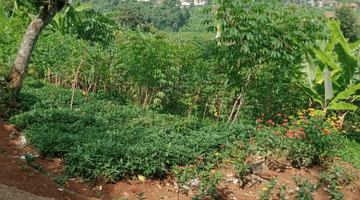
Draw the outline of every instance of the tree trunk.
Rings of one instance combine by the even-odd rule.
[[[17,101],[22,85],[23,80],[25,77],[26,71],[33,51],[37,41],[41,33],[44,29],[50,22],[57,13],[62,10],[67,1],[68,0],[49,0],[44,3],[42,10],[39,15],[35,17],[35,19],[31,22],[26,31],[21,45],[18,51],[17,56],[15,60],[7,80],[9,83],[10,87],[13,87],[15,91],[12,99],[14,104],[17,105]]]

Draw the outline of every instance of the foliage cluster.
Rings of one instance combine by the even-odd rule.
[[[358,17],[358,13],[352,8],[348,6],[345,5],[338,7],[335,9],[335,13],[336,19],[340,21],[341,23],[341,27],[340,25],[341,30],[346,38],[348,38],[350,43],[352,43],[359,40],[360,38],[360,23]]]

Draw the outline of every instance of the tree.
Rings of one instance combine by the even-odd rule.
[[[301,49],[305,47],[310,43],[315,43],[317,33],[323,26],[315,14],[311,12],[307,13],[300,9],[298,11],[293,7],[289,7],[281,6],[281,1],[276,0],[268,2],[266,1],[256,2],[249,0],[237,0],[233,1],[229,0],[217,0],[217,11],[214,18],[220,25],[221,36],[215,42],[223,45],[218,45],[214,52],[221,61],[226,62],[227,65],[223,71],[229,73],[233,70],[234,83],[241,78],[238,74],[248,73],[246,83],[234,105],[228,121],[230,121],[237,105],[239,106],[233,121],[235,121],[244,102],[244,97],[252,79],[260,68],[269,67],[279,70],[274,73],[281,73],[285,76],[287,71],[291,71],[295,63],[299,62],[302,54]],[[214,20],[206,20],[203,24],[214,24]],[[216,25],[209,27],[209,30],[214,31],[218,30]],[[212,8],[207,8],[205,12],[212,12]]]
[[[35,47],[37,41],[41,33],[50,22],[57,13],[62,10],[64,6],[68,3],[67,0],[31,0],[32,5],[34,5],[36,9],[40,11],[40,12],[33,20],[28,27],[24,35],[21,45],[19,49],[15,60],[10,72],[6,80],[8,84],[12,89],[12,100],[13,106],[18,106],[17,101],[22,85],[23,80],[33,51]]]
[[[336,8],[335,15],[337,21],[338,19],[341,23],[340,28],[345,38],[348,38],[350,43],[352,43],[360,39],[360,24],[358,20],[358,16],[355,10],[354,10],[350,7],[343,5],[343,6]]]

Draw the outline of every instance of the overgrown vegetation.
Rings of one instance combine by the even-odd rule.
[[[24,84],[19,97],[19,110],[5,111],[11,102],[11,91],[6,84],[6,77],[14,61],[20,41],[35,8],[28,4],[8,11],[12,4],[7,3],[7,17],[0,19],[0,104],[5,105],[0,112],[12,114],[9,122],[22,129],[30,142],[36,146],[42,156],[63,158],[67,166],[66,170],[69,176],[77,176],[89,180],[100,178],[113,182],[125,178],[137,177],[146,178],[162,178],[172,173],[176,174],[179,192],[193,188],[198,192],[198,196],[218,198],[217,187],[224,177],[219,170],[230,163],[236,169],[239,184],[246,184],[251,167],[259,156],[270,162],[284,156],[294,167],[303,168],[321,165],[327,168],[321,176],[322,183],[330,186],[329,196],[334,199],[342,199],[341,187],[351,187],[357,177],[351,167],[339,166],[338,160],[349,162],[356,168],[360,169],[359,150],[359,58],[356,53],[359,49],[360,41],[349,42],[341,30],[341,23],[332,19],[324,20],[322,16],[301,7],[290,7],[278,1],[265,2],[219,0],[216,9],[208,6],[203,12],[200,8],[181,9],[175,6],[175,1],[167,1],[152,9],[157,10],[160,16],[172,13],[183,13],[182,22],[173,22],[176,17],[165,19],[153,19],[142,10],[145,3],[140,5],[130,2],[116,2],[125,6],[106,15],[91,10],[91,6],[78,3],[67,7],[56,16],[41,36],[33,53]],[[298,199],[313,199],[312,193],[319,188],[308,181],[293,177],[300,190],[291,194]],[[262,192],[264,200],[276,195],[285,200],[286,184],[275,188],[277,178],[276,173]],[[214,31],[206,34],[205,29]]]

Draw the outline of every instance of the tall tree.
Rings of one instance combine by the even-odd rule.
[[[352,43],[360,39],[360,25],[356,11],[352,9],[354,8],[348,7],[346,4],[342,6],[337,8],[335,14],[336,20],[337,20],[341,21],[340,28],[345,38],[348,38],[350,43]]]
[[[10,72],[9,76],[7,78],[8,85],[13,89],[12,102],[15,107],[17,104],[17,99],[21,89],[23,80],[25,77],[25,73],[27,69],[32,53],[35,47],[37,41],[41,33],[44,29],[50,22],[57,13],[62,10],[64,6],[68,3],[68,0],[34,0],[30,1],[40,12],[33,20],[28,27],[24,35],[23,40],[19,49],[15,60]]]

